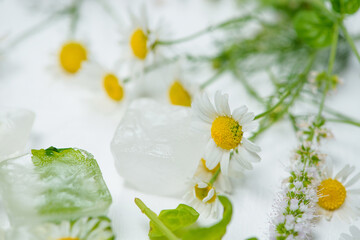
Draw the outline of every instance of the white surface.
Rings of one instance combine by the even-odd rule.
[[[93,154],[98,161],[105,180],[113,196],[113,204],[109,212],[118,239],[131,240],[147,239],[148,219],[138,210],[133,201],[135,197],[139,197],[157,213],[162,209],[176,207],[183,200],[145,194],[134,190],[126,186],[116,172],[110,149],[110,142],[123,113],[121,108],[111,112],[94,107],[92,94],[70,83],[74,80],[60,75],[56,72],[56,54],[59,47],[66,38],[68,24],[67,20],[61,20],[49,28],[30,38],[15,49],[2,57],[0,67],[0,106],[28,108],[37,114],[30,142],[31,148],[46,148],[50,146],[63,147],[76,147],[84,149]],[[268,231],[268,217],[281,182],[287,175],[284,168],[296,145],[295,136],[289,122],[280,122],[256,141],[262,148],[262,162],[256,165],[254,170],[245,174],[245,178],[237,181],[234,185],[235,191],[230,197],[234,205],[234,215],[224,239],[243,239],[247,237],[256,236],[265,239]],[[184,36],[208,25],[233,16],[237,9],[232,6],[231,1],[178,1],[154,0],[150,2],[153,6],[150,16],[156,18],[161,15],[175,36]],[[89,2],[83,10],[83,17],[79,27],[78,36],[86,39],[93,54],[93,58],[110,68],[121,53],[117,43],[119,31],[117,26],[98,6],[95,2]],[[337,169],[348,163],[356,166],[360,170],[359,152],[360,140],[360,128],[338,124],[329,124],[336,138],[325,144],[323,149],[333,160]],[[344,84],[340,86],[337,94],[330,96],[326,104],[360,120],[359,95],[360,86],[359,65],[352,56],[351,70],[340,76],[344,79]],[[19,1],[1,0],[0,5],[0,36],[4,35],[13,36],[42,19],[45,14],[28,11],[18,5]],[[230,104],[232,108],[245,104],[256,113],[262,112],[260,106],[249,98],[240,83],[226,75],[208,89],[211,93],[218,89],[230,94]],[[337,239],[341,232],[348,232],[348,225],[335,219],[331,222],[320,221],[315,230],[315,239]],[[211,38],[200,39],[180,46],[186,48],[191,47],[192,53],[199,52],[207,53],[215,51],[206,44]],[[137,1],[114,1],[120,17],[125,17],[126,5],[130,5]],[[260,79],[253,82],[262,92],[266,92],[268,86]],[[359,18],[353,18],[349,24],[353,31],[359,31],[357,22]],[[205,81],[209,75],[196,75],[197,80]],[[0,226],[6,224],[3,216],[0,216]],[[356,221],[355,225],[360,226],[360,221]]]

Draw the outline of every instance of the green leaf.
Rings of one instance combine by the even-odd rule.
[[[232,205],[230,201],[227,197],[223,196],[218,196],[219,199],[224,208],[223,218],[217,223],[212,226],[208,227],[197,227],[196,221],[200,215],[192,207],[182,204],[179,205],[176,209],[166,210],[161,211],[158,217],[175,235],[183,240],[220,240],[225,235],[227,226],[231,220],[232,214]],[[167,239],[158,228],[155,223],[151,221],[150,226],[149,236],[151,240],[167,240]]]
[[[225,235],[227,226],[230,222],[232,217],[232,205],[230,201],[227,197],[223,196],[218,196],[219,199],[224,208],[223,219],[216,224],[210,227],[201,227],[193,229],[191,229],[181,238],[184,240],[220,240]]]
[[[299,38],[309,45],[314,48],[318,48],[325,47],[330,45],[332,41],[332,36],[334,28],[334,22],[328,17],[317,11],[313,11],[305,10],[307,11],[302,11],[297,14],[294,19],[294,27],[297,34]]]
[[[186,227],[191,225],[197,221],[199,214],[196,210],[189,206],[184,204],[180,204],[176,209],[162,210],[158,217],[168,228],[178,236],[182,234],[182,230]],[[150,239],[155,240],[166,239],[153,221],[150,221],[150,228],[149,235]]]
[[[358,10],[360,6],[360,0],[330,0],[332,5],[333,10],[339,13],[344,14],[353,14],[358,11]]]

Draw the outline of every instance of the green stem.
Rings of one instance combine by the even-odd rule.
[[[4,48],[4,50],[8,50],[15,47],[23,41],[26,40],[26,39],[39,31],[40,31],[50,24],[53,21],[63,15],[62,12],[58,12],[60,13],[55,13],[42,21],[36,25],[27,30],[23,33],[17,37],[10,43]]]
[[[83,0],[77,0],[71,8],[70,15],[71,19],[70,20],[69,37],[70,38],[74,38],[76,31],[79,19],[79,13],[80,7],[82,3]]]
[[[344,34],[346,39],[352,50],[356,56],[359,62],[360,62],[360,55],[357,49],[353,40],[347,31],[346,27],[341,22],[340,27],[341,29]]]
[[[253,134],[249,139],[253,141],[262,133],[269,128],[280,119],[281,119],[284,114],[288,113],[288,109],[293,105],[295,101],[298,97],[306,82],[308,74],[309,73],[316,58],[316,52],[311,56],[310,60],[303,73],[299,75],[299,79],[301,79],[300,83],[297,88],[289,103],[286,104],[284,109],[282,110],[277,119],[266,125],[261,127],[258,131]]]
[[[328,75],[332,75],[330,74],[332,73],[335,60],[336,55],[336,51],[338,42],[339,30],[339,25],[336,23],[335,25],[333,34],[332,39],[331,51],[329,60],[328,69]]]
[[[212,177],[209,182],[212,186],[213,185],[221,171],[221,170],[219,167]]]
[[[167,239],[172,240],[178,240],[180,239],[176,237],[172,231],[168,229],[164,223],[159,219],[157,215],[142,202],[139,198],[135,198],[135,202],[136,204],[145,215],[152,221],[156,224],[159,229],[164,235]]]
[[[351,121],[353,120],[341,119],[335,119],[327,118],[326,120],[330,122],[336,122],[348,124],[353,125],[359,127],[360,127],[360,123],[359,122]]]
[[[284,102],[285,99],[289,96],[292,91],[292,89],[290,89],[290,91],[289,89],[285,95],[284,93],[284,96],[280,98],[280,100],[272,107],[266,111],[262,113],[255,116],[254,120],[256,120],[272,112],[273,111]]]
[[[112,8],[107,0],[97,0],[97,1],[110,16],[115,22],[116,23],[121,23],[121,22],[118,16],[115,12],[113,8]]]
[[[320,121],[327,93],[329,89],[330,81],[329,83],[329,78],[332,73],[336,55],[336,52],[338,40],[338,33],[339,29],[338,28],[338,24],[335,24],[335,26],[332,39],[331,51],[329,60],[328,69],[327,74],[328,72],[328,77],[326,78],[325,89],[324,89],[317,117],[317,121]]]
[[[188,36],[175,40],[157,40],[153,45],[154,48],[157,45],[171,45],[180,43],[188,41],[194,39],[207,33],[211,32],[215,30],[220,29],[232,24],[237,23],[251,19],[253,17],[250,15],[246,15],[248,16],[243,16],[225,21],[216,25],[210,26],[202,30]]]
[[[202,90],[206,88],[209,85],[219,78],[223,73],[225,70],[225,68],[220,69],[214,76],[213,76],[209,79],[203,83],[201,84],[199,88]]]
[[[254,88],[251,86],[245,78],[245,77],[241,75],[241,74],[236,67],[233,67],[233,71],[232,71],[236,78],[239,79],[249,94],[256,100],[260,103],[264,104],[264,102],[263,98],[261,98]]]

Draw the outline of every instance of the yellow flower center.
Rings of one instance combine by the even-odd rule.
[[[321,207],[327,210],[335,210],[342,206],[345,200],[346,196],[346,190],[344,186],[338,181],[335,179],[328,178],[330,179],[323,180],[319,186],[318,189],[318,194],[319,198],[318,203]]]
[[[202,157],[201,161],[205,170],[210,173],[215,174],[216,172],[220,167],[220,163],[213,169],[211,170],[206,167],[206,159],[205,161]]]
[[[79,238],[67,237],[63,238],[59,238],[58,240],[81,240]]]
[[[189,107],[191,106],[191,97],[187,90],[186,90],[180,82],[176,80],[170,87],[169,90],[169,95],[170,101],[173,105],[177,105]]]
[[[227,150],[233,149],[239,145],[242,139],[243,134],[242,129],[238,122],[231,117],[225,116],[220,116],[215,119],[212,124],[211,131],[211,135],[215,143],[220,147]]]
[[[110,74],[106,74],[103,79],[103,85],[108,96],[112,99],[116,101],[120,101],[123,99],[124,93],[123,87],[119,84],[118,78],[113,74],[109,73]]]
[[[148,38],[147,36],[142,29],[138,28],[132,34],[130,40],[130,45],[134,55],[138,58],[142,60],[143,60],[146,58],[148,50],[147,46],[147,42]]]
[[[208,186],[204,188],[200,188],[197,183],[194,188],[195,188],[195,194],[198,199],[202,201],[203,199],[207,197],[209,192],[212,188],[209,184]],[[207,203],[213,203],[216,199],[216,193],[214,193],[213,197],[206,202]]]
[[[83,61],[87,60],[87,51],[83,45],[81,43],[77,42],[68,42],[62,46],[62,48],[60,52],[59,57],[60,64],[63,69],[64,70],[69,73],[74,74],[81,68],[81,65]]]

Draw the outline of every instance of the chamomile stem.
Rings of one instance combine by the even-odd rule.
[[[209,85],[219,78],[223,73],[225,70],[225,68],[221,69],[218,72],[205,82],[200,85],[200,89],[202,89],[202,90],[206,88]]]
[[[63,15],[60,13],[55,13],[45,19],[41,22],[27,30],[20,35],[7,45],[5,49],[7,50],[15,47],[23,41],[27,39],[29,37],[45,28],[47,26],[56,19]]]
[[[352,50],[356,56],[359,62],[360,62],[360,55],[357,49],[353,40],[349,34],[346,28],[342,22],[340,25],[340,27],[341,29],[344,34],[347,41]]]
[[[229,25],[237,23],[251,19],[253,17],[250,15],[246,15],[248,16],[244,16],[236,18],[231,19],[216,25],[210,26],[202,30],[188,36],[174,40],[157,40],[154,44],[154,46],[159,45],[171,45],[180,43],[188,41],[196,38],[205,34],[225,27]]]
[[[253,141],[262,133],[269,128],[280,119],[281,119],[284,114],[288,113],[288,109],[293,105],[295,101],[298,97],[306,82],[307,78],[308,75],[311,69],[316,58],[316,52],[314,52],[311,56],[308,64],[302,74],[299,75],[299,80],[295,82],[298,83],[295,93],[292,96],[290,100],[285,106],[285,107],[281,112],[276,120],[264,126],[260,127],[260,129],[252,135],[249,139]]]
[[[338,24],[335,24],[332,41],[331,50],[328,67],[328,72],[327,70],[328,76],[328,78],[326,78],[325,89],[324,89],[317,117],[317,120],[320,121],[327,93],[328,92],[330,83],[329,84],[329,79],[328,79],[332,73],[336,55],[336,52],[338,40]]]
[[[326,120],[330,122],[336,122],[348,124],[353,125],[359,127],[360,127],[360,122],[356,122],[351,120],[345,119],[337,119],[327,118]]]
[[[339,25],[337,24],[335,24],[334,30],[332,38],[331,52],[330,55],[328,67],[328,74],[330,75],[332,73],[335,60],[336,55],[336,51],[338,43],[339,29]]]
[[[260,103],[264,104],[264,102],[263,98],[261,98],[254,88],[251,86],[245,78],[244,75],[243,77],[235,66],[233,69],[233,74],[234,74],[236,78],[240,80],[244,87],[251,96]]]
[[[115,22],[115,23],[119,23],[121,22],[118,16],[115,12],[113,8],[112,8],[107,0],[99,0],[97,1],[110,16]]]
[[[79,0],[74,3],[74,4],[70,9],[70,21],[69,36],[70,38],[74,38],[74,37],[78,23],[79,19],[79,11],[83,0]]]
[[[142,202],[139,198],[135,198],[135,202],[136,204],[145,215],[152,221],[156,224],[159,229],[164,235],[164,236],[170,240],[181,240],[175,236],[172,232],[172,231],[168,229],[164,223],[159,219],[157,215]]]
[[[217,178],[221,171],[221,170],[219,167],[212,177],[209,182],[211,185],[215,182]]]

